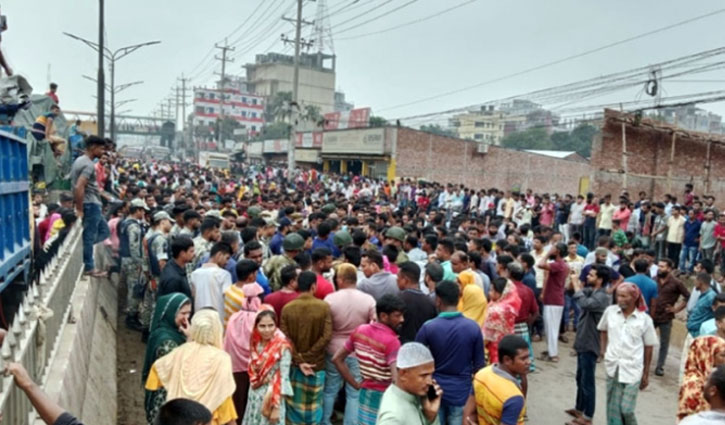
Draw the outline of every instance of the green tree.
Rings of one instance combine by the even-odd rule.
[[[292,100],[292,92],[278,92],[274,95],[269,97],[265,106],[265,121],[269,123],[277,121],[283,120],[289,116],[289,105]]]
[[[429,125],[422,125],[419,130],[426,132],[431,133],[442,136],[453,137],[457,137],[456,132],[450,129],[444,128],[437,124],[433,124]]]
[[[290,124],[283,122],[273,122],[265,125],[257,136],[255,136],[254,140],[279,139],[284,139],[289,137],[290,133]]]
[[[369,121],[369,126],[372,127],[383,127],[389,125],[388,121],[385,118],[377,116],[370,116]]]
[[[553,149],[553,145],[549,136],[544,128],[532,128],[524,131],[512,133],[502,139],[501,145],[505,147],[517,149],[523,149],[546,150]]]
[[[313,123],[316,125],[322,122],[323,118],[320,107],[315,105],[305,105],[301,112],[301,119],[308,122]]]

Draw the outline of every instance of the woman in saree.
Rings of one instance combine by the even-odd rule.
[[[142,383],[146,382],[152,366],[156,360],[166,355],[179,346],[186,342],[189,329],[189,318],[191,311],[191,299],[181,293],[172,293],[158,298],[150,327],[150,334],[147,344],[146,352],[142,374]],[[164,387],[154,391],[146,390],[144,404],[148,424],[154,424],[159,410],[166,400],[167,395]]]
[[[233,379],[231,357],[222,349],[223,329],[217,310],[207,308],[196,312],[192,318],[188,341],[153,363],[146,384],[146,390],[156,391],[163,387],[167,393],[167,400],[182,398],[190,399],[199,402],[212,412],[211,425],[234,425],[238,415],[231,400],[236,387]]]
[[[514,334],[515,332],[515,320],[521,305],[521,300],[514,284],[509,281],[505,278],[500,277],[495,279],[492,283],[489,294],[491,298],[491,302],[488,306],[487,316],[483,328],[484,343],[489,356],[489,364],[498,363],[498,344],[504,336]]]
[[[487,307],[488,303],[485,295],[483,291],[479,286],[475,284],[475,278],[473,273],[460,273],[458,277],[458,282],[461,289],[461,297],[458,304],[458,310],[466,317],[473,320],[481,326],[483,325],[487,312]]]
[[[694,339],[688,350],[683,380],[680,387],[677,417],[678,422],[687,416],[710,409],[710,405],[704,398],[703,388],[714,368],[725,363],[725,340],[717,336],[702,336]]]
[[[292,355],[290,343],[282,333],[277,331],[276,316],[274,310],[260,310],[255,319],[255,323],[250,342],[251,352],[248,371],[250,383],[247,405],[242,423],[252,425],[285,425],[285,404],[283,396],[293,396],[293,390],[289,378]]]

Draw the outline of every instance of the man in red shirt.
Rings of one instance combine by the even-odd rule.
[[[311,255],[312,261],[312,270],[317,276],[317,288],[314,294],[314,296],[322,301],[328,294],[333,293],[335,289],[331,282],[324,278],[322,274],[329,272],[332,267],[332,262],[333,258],[331,249],[322,247],[313,250]]]
[[[559,362],[558,349],[559,330],[565,302],[564,294],[566,278],[569,272],[569,268],[567,264],[563,259],[567,254],[567,246],[562,243],[556,243],[547,254],[537,265],[541,269],[548,271],[548,276],[544,282],[541,294],[541,300],[543,304],[543,315],[548,351],[542,354],[542,360]]]
[[[56,93],[58,87],[56,83],[51,83],[49,88],[49,92],[46,93],[46,96],[50,97],[54,102],[57,105],[59,105],[59,99]]]
[[[299,293],[297,292],[298,278],[298,271],[296,265],[287,265],[280,270],[281,289],[264,297],[264,303],[271,305],[274,309],[277,317],[281,317],[282,310],[285,305],[298,297]],[[316,279],[313,273],[308,272],[308,276]]]
[[[524,276],[524,269],[520,262],[510,262],[507,266],[508,277],[513,283],[521,300],[521,306],[518,314],[515,320],[515,333],[523,338],[527,343],[529,347],[529,356],[531,360],[530,371],[535,371],[533,350],[529,330],[539,315],[539,308],[533,290],[521,282]]]

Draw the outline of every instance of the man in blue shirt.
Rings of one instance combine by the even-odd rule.
[[[700,296],[695,306],[689,313],[687,321],[687,327],[688,331],[693,338],[699,336],[700,326],[706,321],[714,317],[712,305],[716,295],[715,291],[710,287],[710,275],[706,273],[699,273],[696,279],[695,286],[700,292]]]
[[[641,258],[634,261],[634,266],[636,274],[624,280],[626,282],[634,283],[640,290],[649,310],[651,310],[651,300],[657,297],[658,293],[657,283],[647,275],[649,268],[649,262],[645,259]]]
[[[285,236],[289,231],[291,224],[290,219],[286,217],[282,217],[277,224],[278,230],[272,238],[269,244],[269,249],[273,255],[282,255],[282,244]]]
[[[696,219],[694,209],[690,209],[687,213],[688,217],[684,224],[684,239],[679,261],[679,270],[682,272],[688,272],[692,273],[693,271],[699,248],[700,236],[701,221]]]
[[[416,336],[416,341],[428,346],[435,360],[434,378],[444,391],[439,414],[441,425],[452,424],[461,424],[463,419],[463,408],[472,390],[472,376],[485,365],[485,360],[481,328],[476,322],[463,316],[457,309],[460,293],[458,284],[452,281],[444,280],[436,286],[436,306],[440,312],[437,318],[430,320],[423,325]]]

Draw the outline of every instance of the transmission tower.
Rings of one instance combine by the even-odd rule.
[[[311,38],[317,45],[319,53],[323,53],[334,54],[334,44],[331,27],[329,19],[329,13],[326,0],[318,0],[318,4],[314,26],[312,30]]]

